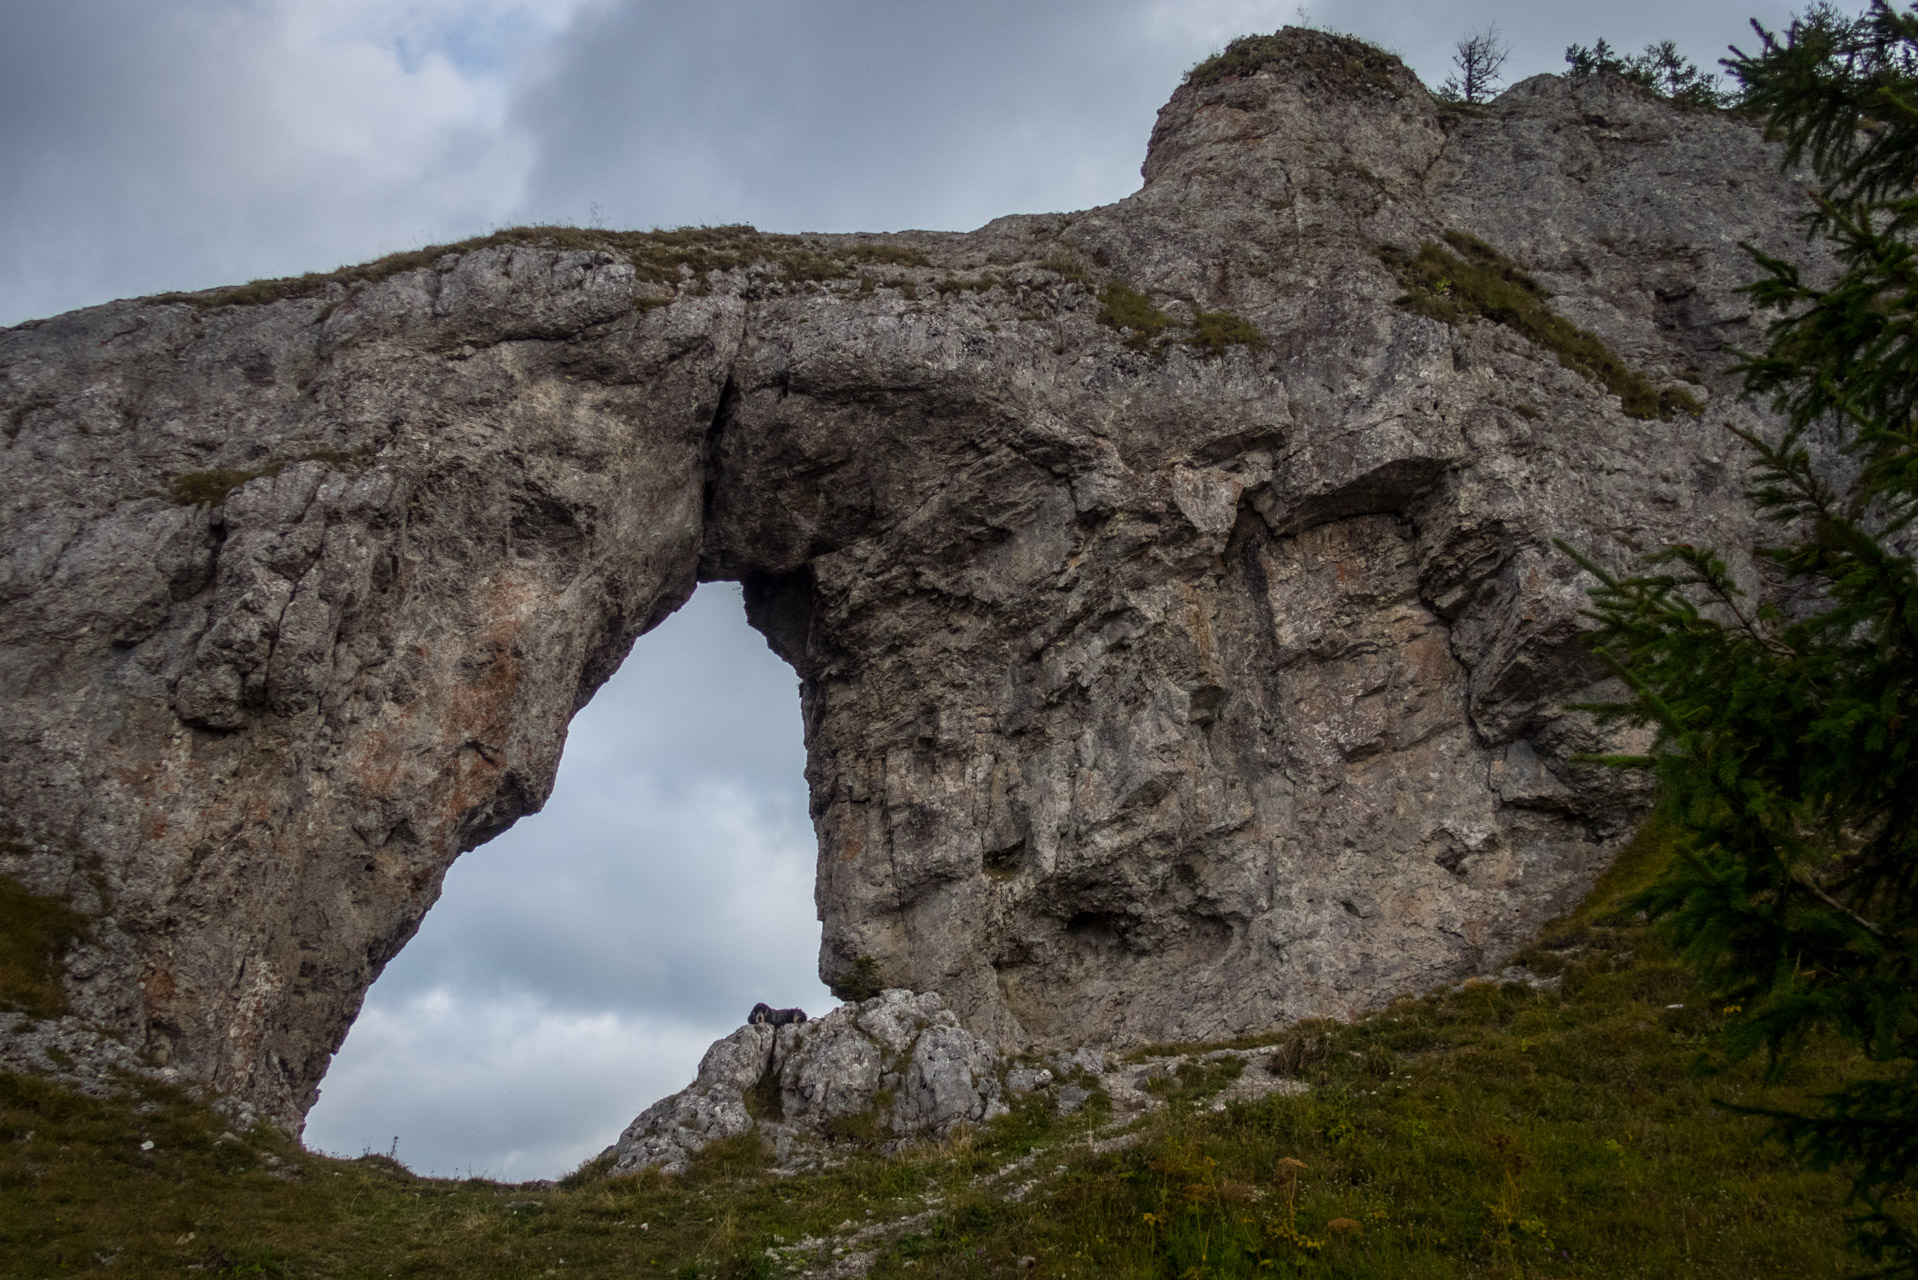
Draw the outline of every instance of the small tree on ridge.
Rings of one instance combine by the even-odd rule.
[[[1614,76],[1643,87],[1672,102],[1684,106],[1729,107],[1736,103],[1737,95],[1722,88],[1717,76],[1703,71],[1681,53],[1673,40],[1651,42],[1639,54],[1619,55],[1602,37],[1591,46],[1573,44],[1566,49],[1565,60],[1573,77]]]
[[[1482,31],[1474,31],[1457,43],[1452,61],[1456,70],[1439,86],[1438,97],[1452,101],[1477,104],[1489,101],[1499,88],[1501,70],[1510,53],[1510,46],[1493,24]]]

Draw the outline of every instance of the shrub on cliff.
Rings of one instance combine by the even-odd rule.
[[[1729,63],[1751,107],[1786,144],[1786,164],[1809,162],[1819,181],[1807,229],[1827,240],[1842,270],[1831,284],[1809,284],[1795,263],[1752,251],[1765,274],[1748,290],[1758,304],[1779,311],[1765,349],[1742,364],[1747,394],[1769,398],[1788,423],[1776,438],[1735,429],[1752,458],[1752,500],[1773,525],[1775,542],[1752,550],[1784,580],[1783,603],[1751,603],[1710,548],[1668,547],[1633,577],[1601,576],[1594,597],[1598,649],[1631,687],[1628,700],[1598,708],[1603,715],[1656,727],[1654,752],[1615,763],[1655,770],[1679,857],[1644,899],[1715,999],[1740,1008],[1732,1043],[1785,1061],[1815,1032],[1834,1031],[1863,1050],[1868,1063],[1847,1084],[1800,1110],[1770,1112],[1784,1138],[1818,1165],[1843,1167],[1852,1175],[1861,1245],[1891,1276],[1918,1277],[1918,1241],[1909,1200],[1918,1189],[1918,629],[1918,577],[1910,550],[1918,500],[1918,100],[1918,9],[1901,14],[1881,2],[1856,20],[1821,5]]]

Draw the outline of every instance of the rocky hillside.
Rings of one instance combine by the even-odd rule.
[[[1484,110],[1445,109],[1394,59],[1344,38],[1288,29],[1253,71],[1195,75],[1160,113],[1136,196],[1086,213],[1002,218],[971,234],[771,237],[736,228],[640,235],[536,228],[312,278],[111,304],[0,332],[0,813],[0,872],[87,918],[51,1005],[4,1033],[15,1047],[96,1030],[295,1129],[370,982],[417,928],[452,860],[544,802],[573,712],[700,579],[743,581],[751,620],[802,677],[826,977],[848,996],[936,991],[970,1031],[1005,1053],[1225,1038],[1316,1015],[1344,1016],[1499,965],[1601,870],[1643,806],[1628,781],[1568,762],[1599,740],[1565,705],[1598,677],[1575,640],[1583,585],[1555,538],[1609,561],[1676,537],[1740,542],[1746,520],[1719,421],[1754,421],[1732,398],[1724,346],[1754,341],[1740,241],[1796,253],[1799,192],[1749,121],[1671,107],[1614,80],[1529,79]]]
[[[713,1142],[674,1173],[622,1170],[612,1154],[553,1185],[416,1178],[383,1154],[346,1161],[301,1150],[266,1124],[250,1131],[158,1084],[97,1101],[0,1071],[0,1274],[38,1277],[109,1265],[130,1276],[394,1276],[470,1280],[537,1275],[739,1280],[779,1277],[1126,1280],[1191,1275],[1406,1280],[1497,1276],[1839,1279],[1860,1270],[1844,1249],[1845,1178],[1807,1170],[1765,1134],[1765,1121],[1714,1104],[1789,1106],[1856,1073],[1859,1064],[1831,1044],[1810,1043],[1784,1078],[1762,1088],[1757,1062],[1700,1075],[1699,1058],[1723,1032],[1719,1010],[1688,1000],[1688,977],[1640,927],[1606,909],[1654,869],[1639,844],[1607,876],[1598,898],[1523,957],[1546,983],[1471,982],[1349,1023],[1310,1023],[1230,1047],[1169,1046],[1112,1056],[1046,1084],[1032,1064],[1007,1070],[1006,1115],[903,1144],[876,1116],[843,1113],[830,1151],[781,1150],[749,1131]],[[904,1029],[902,1000],[875,1000],[874,1030]]]

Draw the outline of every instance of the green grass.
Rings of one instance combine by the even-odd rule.
[[[1039,269],[1054,273],[1069,281],[1090,288],[1094,281],[1093,274],[1084,265],[1073,258],[1054,255],[1037,263]]]
[[[1598,382],[1620,398],[1624,413],[1639,419],[1670,418],[1681,412],[1696,417],[1703,411],[1696,399],[1680,387],[1659,388],[1624,362],[1602,339],[1553,313],[1546,304],[1550,295],[1517,264],[1481,240],[1459,231],[1446,231],[1443,237],[1450,249],[1428,241],[1414,255],[1388,245],[1379,252],[1408,292],[1397,301],[1404,309],[1454,325],[1469,317],[1481,317],[1509,327],[1554,354],[1562,365]]]
[[[1262,350],[1266,341],[1258,328],[1248,320],[1228,311],[1206,311],[1195,308],[1193,328],[1194,332],[1188,343],[1197,348],[1205,355],[1212,358],[1222,357],[1231,345],[1242,345],[1253,351]]]
[[[934,284],[935,292],[941,295],[970,292],[985,293],[1002,286],[1003,282],[1000,278],[988,272],[984,272],[971,280],[955,275],[944,276]]]
[[[1099,294],[1101,305],[1096,322],[1127,333],[1126,345],[1145,351],[1174,322],[1172,317],[1155,306],[1147,295],[1120,281],[1112,281]]]
[[[1238,1064],[1193,1063],[1153,1085],[1168,1106],[1140,1123],[1138,1146],[1096,1155],[1085,1141],[1101,1110],[1059,1121],[1030,1103],[986,1129],[889,1157],[861,1140],[837,1168],[776,1179],[752,1136],[709,1147],[685,1177],[611,1177],[594,1165],[551,1188],[417,1178],[379,1155],[344,1161],[306,1154],[267,1129],[222,1142],[222,1120],[174,1091],[139,1083],[125,1099],[95,1102],[32,1079],[0,1075],[0,1276],[57,1276],[92,1270],[111,1257],[118,1274],[324,1277],[769,1276],[786,1273],[765,1251],[807,1237],[846,1239],[844,1225],[919,1217],[878,1244],[876,1278],[1070,1276],[1101,1280],[1260,1276],[1419,1278],[1839,1277],[1859,1269],[1844,1247],[1844,1180],[1795,1167],[1758,1121],[1717,1104],[1788,1104],[1858,1068],[1844,1051],[1817,1045],[1776,1085],[1763,1086],[1758,1063],[1727,1066],[1713,1055],[1720,1013],[1690,999],[1686,973],[1618,903],[1662,866],[1667,848],[1653,836],[1632,844],[1590,898],[1520,959],[1563,982],[1559,991],[1483,983],[1393,1006],[1352,1026],[1323,1021],[1254,1040],[1313,1086],[1310,1095],[1211,1107]],[[1005,1188],[1037,1177],[1029,1196],[1013,1200]],[[1026,1153],[1037,1156],[1024,1170],[993,1176]],[[1264,1054],[1243,1070],[1268,1071]]]
[[[765,1175],[766,1157],[753,1137],[720,1142],[702,1153],[687,1176],[608,1177],[593,1167],[554,1188],[414,1177],[382,1155],[343,1160],[307,1154],[270,1128],[222,1140],[227,1123],[177,1090],[136,1082],[127,1097],[102,1103],[32,1078],[0,1073],[0,1277],[46,1277],[92,1271],[110,1257],[118,1274],[139,1276],[460,1277],[762,1275],[767,1245],[831,1232],[846,1219],[919,1210],[921,1193],[956,1192],[972,1177],[1030,1146],[1049,1127],[1010,1118],[983,1140],[972,1136],[901,1159],[856,1153],[844,1168],[782,1180]]]
[[[243,285],[192,293],[167,293],[143,299],[150,304],[184,303],[202,309],[236,305],[255,305],[319,295],[335,284],[376,283],[404,272],[432,267],[443,255],[503,246],[606,251],[633,265],[637,282],[643,286],[676,286],[683,281],[682,267],[698,282],[714,270],[728,270],[763,262],[778,265],[786,279],[797,282],[856,277],[859,267],[877,265],[929,267],[932,263],[921,251],[896,244],[839,244],[813,237],[768,234],[744,225],[637,232],[558,226],[516,227],[463,241],[392,254],[369,263],[291,277],[259,280]]]
[[[1095,321],[1126,334],[1125,346],[1162,355],[1165,347],[1159,340],[1166,330],[1178,324],[1174,317],[1157,307],[1147,294],[1118,279],[1107,284],[1099,295],[1101,305]],[[1242,345],[1256,351],[1264,348],[1265,338],[1253,323],[1229,311],[1206,311],[1194,305],[1190,336],[1181,340],[1208,358],[1221,358],[1232,345]]]
[[[873,998],[886,989],[886,982],[877,958],[867,955],[859,955],[850,970],[828,981],[830,988],[836,997],[844,1001],[858,1002]]]
[[[241,469],[213,469],[184,473],[173,477],[169,483],[168,493],[178,505],[221,505],[231,491],[266,472]]]

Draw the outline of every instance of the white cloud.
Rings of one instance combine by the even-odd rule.
[[[595,1154],[615,1138],[620,1127],[651,1102],[684,1086],[712,1036],[708,1029],[651,1017],[553,1012],[532,996],[487,996],[436,986],[397,1003],[369,1005],[323,1086],[323,1101],[308,1125],[304,1140],[315,1149],[348,1157],[391,1150],[414,1171],[439,1176],[481,1176],[510,1181],[559,1175]]]
[[[139,0],[65,0],[59,5],[9,5],[0,12],[0,166],[9,176],[0,196],[0,324],[140,291],[199,287],[337,265],[399,248],[481,232],[523,204],[534,142],[506,120],[521,66],[566,25],[580,0],[373,3],[369,0],[185,0],[158,6]]]
[[[687,1083],[705,1046],[740,1025],[756,1000],[822,1013],[835,1003],[815,975],[820,933],[813,905],[814,838],[807,817],[796,679],[746,624],[738,586],[709,583],[677,614],[638,643],[624,666],[576,718],[549,807],[455,864],[421,931],[379,979],[328,1075],[306,1131],[310,1143],[335,1151],[384,1150],[397,1134],[400,1157],[422,1173],[482,1171],[515,1178],[554,1177],[605,1145],[642,1107]]]

